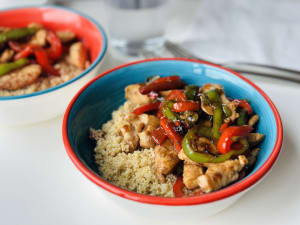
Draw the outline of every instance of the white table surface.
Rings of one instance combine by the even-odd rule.
[[[62,116],[46,122],[20,127],[8,128],[0,127],[0,216],[1,224],[18,225],[44,225],[87,224],[91,225],[98,224],[110,224],[153,225],[153,220],[143,219],[135,217],[134,210],[130,213],[117,205],[99,191],[98,187],[84,177],[75,167],[67,156],[62,142],[61,131]],[[300,144],[299,131],[300,119],[299,115],[300,107],[299,101],[300,93],[299,85],[271,80],[261,80],[250,77],[270,96],[278,108],[281,115],[284,127],[284,141],[281,154],[277,163],[270,174],[259,184],[247,193],[236,203],[219,214],[199,221],[196,214],[194,218],[187,218],[187,224],[200,224],[204,225],[225,224],[273,224],[300,224],[300,181],[299,177],[300,169],[299,165],[300,159]],[[176,221],[169,220],[166,224],[176,225]],[[161,224],[157,220],[155,224]]]
[[[130,212],[121,208],[100,192],[98,187],[88,180],[77,170],[68,157],[63,146],[61,135],[62,116],[42,123],[20,127],[8,128],[0,127],[0,224],[7,225],[64,225],[101,224],[106,225],[115,224],[146,225],[161,224],[159,220],[151,219],[136,217],[134,211]],[[300,116],[300,85],[274,80],[255,77],[249,77],[269,95],[277,107],[281,115],[284,128],[284,140],[281,154],[271,173],[260,183],[246,194],[232,206],[214,216],[199,220],[196,215],[192,218],[186,218],[186,224],[216,225],[221,224],[241,225],[266,224],[278,225],[285,224],[300,224],[300,140],[299,136]],[[108,54],[105,59],[102,70],[121,63],[125,59],[117,59]],[[193,42],[186,42],[185,46],[193,50]],[[167,221],[163,225],[176,225],[176,221]],[[91,12],[97,14],[95,7]],[[151,218],[151,211],[148,216]]]

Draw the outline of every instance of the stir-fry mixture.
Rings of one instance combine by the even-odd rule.
[[[259,150],[257,146],[264,138],[263,134],[255,132],[255,127],[260,117],[254,113],[250,104],[246,99],[233,99],[226,97],[223,87],[218,84],[188,85],[178,76],[161,77],[153,76],[144,84],[133,84],[126,87],[125,92],[128,102],[124,105],[130,104],[132,109],[129,113],[121,112],[120,121],[121,125],[119,131],[117,127],[112,128],[118,131],[111,135],[121,136],[128,147],[124,154],[136,154],[146,149],[153,152],[153,172],[160,184],[171,183],[173,196],[177,197],[198,195],[218,190],[246,176],[251,170],[256,160]],[[105,163],[105,157],[108,153],[101,144],[105,142],[110,131],[106,130],[104,125],[104,129],[97,132],[91,129],[91,136],[98,141],[99,148],[96,147],[96,157],[100,171],[106,179],[116,184],[131,190],[154,195],[170,196],[166,194],[148,191],[139,191],[137,187],[126,186],[123,181],[119,183],[118,178],[110,176],[123,176],[122,172],[126,166],[126,162],[123,166],[116,165],[117,173],[106,173],[103,164],[110,166]],[[134,171],[130,171],[129,179],[133,176]],[[155,181],[151,180],[148,185],[151,186]],[[117,122],[113,113],[113,121]],[[115,126],[109,122],[110,127]],[[111,168],[115,165],[111,163]],[[175,179],[169,177],[176,177]]]
[[[18,28],[0,27],[0,96],[19,95],[46,89],[57,85],[71,79],[82,72],[89,64],[88,53],[82,42],[77,39],[75,33],[67,30],[54,31],[44,28],[41,24],[32,23],[26,27]]]

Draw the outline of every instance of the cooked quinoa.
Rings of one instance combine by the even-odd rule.
[[[130,152],[128,144],[124,141],[120,131],[121,128],[124,123],[124,118],[130,115],[135,105],[129,102],[125,102],[120,108],[112,113],[112,119],[103,125],[101,130],[95,130],[91,129],[91,134],[95,140],[97,138],[97,144],[95,150],[95,160],[99,167],[99,171],[103,178],[115,185],[128,190],[143,194],[168,197],[173,197],[173,185],[177,177],[171,174],[166,177],[166,182],[161,184],[155,174],[154,161],[154,152],[152,148],[148,149],[142,149],[140,148],[132,152]]]

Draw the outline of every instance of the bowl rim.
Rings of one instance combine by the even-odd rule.
[[[230,197],[247,189],[256,183],[267,174],[267,173],[271,168],[276,160],[281,150],[283,135],[283,131],[281,119],[278,111],[269,97],[259,87],[243,76],[229,69],[210,63],[204,62],[200,60],[180,58],[156,58],[154,59],[148,59],[136,61],[118,66],[108,70],[102,73],[89,82],[79,90],[75,96],[73,97],[66,110],[63,119],[62,130],[63,142],[67,153],[71,160],[80,171],[89,179],[97,185],[111,193],[127,199],[142,203],[161,205],[175,206],[194,205],[214,202],[223,199]],[[226,71],[250,84],[268,103],[274,115],[277,129],[277,135],[274,147],[269,157],[258,170],[245,179],[233,184],[228,187],[215,192],[210,193],[203,195],[190,197],[176,198],[159,197],[141,194],[123,189],[108,182],[92,171],[87,168],[80,160],[74,152],[68,138],[68,119],[72,108],[78,97],[94,82],[102,77],[107,75],[116,70],[136,64],[138,64],[156,61],[169,61],[184,61],[204,64],[218,68]]]
[[[103,28],[96,20],[89,16],[84,13],[77,10],[73,9],[63,6],[50,5],[44,4],[46,5],[30,5],[13,7],[5,8],[0,10],[0,13],[7,11],[10,11],[24,9],[43,9],[48,8],[60,10],[70,12],[78,15],[86,19],[96,26],[95,27],[100,31],[100,34],[102,38],[102,45],[101,50],[98,55],[94,62],[86,69],[81,73],[72,79],[65,82],[56,86],[40,91],[35,92],[27,94],[20,95],[14,96],[0,96],[0,101],[3,101],[21,99],[26,98],[33,97],[49,93],[50,92],[58,90],[80,79],[86,75],[93,69],[98,65],[104,56],[107,49],[107,43],[108,43],[106,34]]]

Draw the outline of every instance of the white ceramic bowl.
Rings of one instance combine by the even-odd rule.
[[[17,27],[22,27],[34,22],[40,23],[47,28],[54,29],[67,29],[73,31],[83,42],[89,51],[91,60],[91,66],[74,78],[64,83],[45,90],[18,96],[0,96],[0,126],[12,126],[33,123],[47,120],[62,114],[73,96],[83,85],[97,75],[103,57],[106,51],[107,45],[107,40],[104,31],[100,25],[91,18],[76,11],[61,7],[51,6],[38,6],[34,7],[28,7],[8,9],[0,11],[0,26]]]

